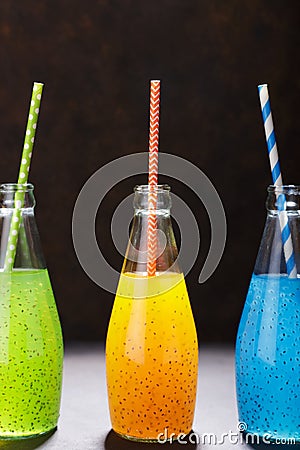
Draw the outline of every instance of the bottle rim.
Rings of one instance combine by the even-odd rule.
[[[165,184],[157,185],[153,186],[153,187],[147,184],[148,185],[136,185],[134,188],[134,192],[143,193],[152,192],[154,191],[158,193],[165,192],[170,192],[171,189],[169,185]]]
[[[0,191],[5,193],[12,192],[26,192],[33,191],[34,189],[34,185],[31,183],[2,183],[0,186]]]
[[[287,185],[269,185],[267,189],[268,192],[271,193],[276,193],[276,194],[280,193],[289,195],[290,194],[296,194],[300,195],[300,185],[296,185],[291,184]]]

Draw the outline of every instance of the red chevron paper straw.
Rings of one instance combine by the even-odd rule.
[[[148,218],[148,240],[147,245],[148,249],[147,268],[147,272],[148,276],[155,276],[156,272],[156,258],[157,246],[156,235],[157,223],[156,212],[157,190],[158,168],[158,151],[159,129],[159,117],[160,95],[160,80],[151,80],[150,95],[150,120],[149,143],[149,167],[148,184],[149,188],[148,199],[148,207],[149,211]]]

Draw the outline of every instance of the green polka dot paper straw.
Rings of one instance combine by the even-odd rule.
[[[36,131],[38,120],[41,98],[44,85],[42,83],[34,82],[33,87],[27,124],[23,149],[18,179],[18,184],[23,185],[27,183]],[[4,271],[10,272],[14,265],[20,225],[21,221],[21,210],[23,206],[26,188],[26,185],[23,189],[19,189],[15,194],[15,203],[11,222],[7,248],[5,258],[4,267]]]

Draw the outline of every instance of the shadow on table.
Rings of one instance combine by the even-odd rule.
[[[33,450],[38,448],[39,447],[49,439],[56,431],[56,429],[55,429],[41,436],[33,438],[15,439],[14,440],[8,439],[0,439],[0,450]]]
[[[257,437],[255,436],[254,438],[255,442],[251,441],[251,435],[248,435],[244,433],[242,433],[243,437],[243,441],[248,445],[248,448],[258,450],[270,450],[270,445],[276,445],[276,450],[286,450],[290,449],[299,450],[300,448],[300,443],[282,444],[278,444],[274,442],[263,442],[262,438],[258,443],[257,441]]]
[[[148,444],[150,443],[137,442],[121,438],[112,430],[107,434],[105,441],[105,450],[162,450],[163,443],[154,443]],[[166,441],[165,445],[173,445],[169,448],[173,450],[183,449],[183,445],[185,450],[194,450],[197,448],[197,444],[191,443],[190,444],[189,437],[192,433],[192,432],[184,438],[181,444],[175,441],[171,443],[167,442]]]

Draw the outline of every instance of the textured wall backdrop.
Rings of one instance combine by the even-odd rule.
[[[224,256],[216,272],[207,283],[198,286],[197,278],[209,247],[210,230],[207,216],[203,207],[188,188],[175,181],[163,179],[170,182],[174,192],[188,202],[198,218],[201,229],[201,250],[197,263],[187,279],[200,338],[204,341],[233,341],[261,235],[265,214],[264,204],[266,187],[271,181],[256,88],[259,82],[269,82],[282,169],[286,183],[300,183],[299,168],[299,4],[297,0],[282,1],[198,0],[91,0],[84,2],[77,0],[26,1],[0,0],[0,109],[1,119],[0,148],[1,154],[0,181],[16,181],[32,81],[44,81],[45,87],[30,179],[36,185],[37,217],[44,249],[52,279],[66,339],[104,339],[114,296],[95,286],[80,268],[73,250],[71,235],[72,208],[83,184],[94,171],[111,160],[126,154],[147,150],[149,80],[156,77],[162,79],[161,150],[185,157],[200,167],[212,180],[223,200],[228,220],[228,240]],[[99,211],[97,225],[99,244],[113,266],[119,270],[123,261],[110,241],[110,217],[121,199],[129,194],[136,183],[146,182],[144,175],[122,182],[110,192]]]

